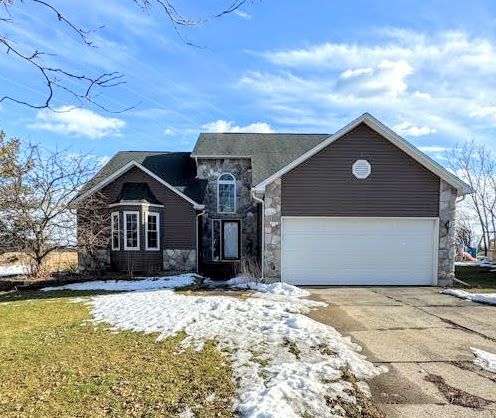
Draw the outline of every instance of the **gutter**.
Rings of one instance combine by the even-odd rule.
[[[261,203],[262,211],[262,235],[261,262],[261,280],[265,279],[264,278],[264,274],[265,254],[265,204],[263,199],[259,198],[255,195],[256,191],[255,189],[251,189],[253,199],[258,202]]]
[[[196,217],[196,273],[199,274],[199,235],[198,231],[199,229],[199,217],[205,214],[206,212],[204,209],[203,211],[197,214]]]

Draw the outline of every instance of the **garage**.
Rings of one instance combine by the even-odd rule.
[[[436,283],[437,274],[438,218],[412,218],[326,217],[283,217],[281,235],[281,275],[284,282],[299,285],[432,285]]]

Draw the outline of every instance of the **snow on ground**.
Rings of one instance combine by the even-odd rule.
[[[21,275],[28,274],[30,270],[29,266],[21,265],[10,265],[6,266],[0,266],[0,277],[3,276],[8,276]]]
[[[217,288],[225,288],[245,290],[254,290],[261,293],[273,294],[285,296],[300,297],[305,297],[310,295],[309,291],[285,283],[279,282],[270,284],[266,284],[254,281],[254,280],[245,276],[240,276],[224,281],[213,281],[208,279],[204,282],[208,287]]]
[[[92,281],[77,283],[73,283],[59,286],[41,288],[42,291],[67,290],[77,290],[82,291],[93,290],[116,291],[142,291],[177,288],[192,285],[196,279],[196,276],[191,274],[186,274],[177,276],[148,278],[130,281],[118,280]]]
[[[492,373],[496,373],[496,354],[489,353],[480,349],[472,348],[471,346],[471,350],[476,357],[474,363],[480,367]]]
[[[266,293],[256,292],[244,299],[230,296],[186,295],[167,290],[99,295],[88,300],[94,321],[110,323],[114,329],[159,333],[159,341],[184,330],[187,336],[182,343],[184,347],[191,345],[200,351],[207,340],[218,341],[218,347],[230,357],[237,386],[237,397],[232,407],[243,417],[283,417],[287,418],[308,416],[325,417],[339,412],[340,406],[331,411],[329,400],[340,398],[339,402],[356,402],[352,384],[343,378],[341,369],[347,368],[360,380],[371,378],[386,370],[375,366],[357,352],[361,349],[347,337],[343,337],[333,328],[313,320],[302,314],[325,304],[291,296],[283,296],[279,293],[301,294],[301,290],[288,285],[277,284],[258,287]]]
[[[443,289],[441,293],[476,302],[488,304],[492,305],[496,305],[496,293],[490,293],[486,294],[478,293],[472,293],[457,289]]]

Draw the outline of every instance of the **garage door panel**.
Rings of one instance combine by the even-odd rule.
[[[283,218],[282,240],[282,275],[285,282],[297,284],[357,285],[433,284],[434,280],[435,247],[434,240],[436,224],[434,219],[388,218]]]

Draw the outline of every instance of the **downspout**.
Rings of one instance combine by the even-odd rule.
[[[252,196],[254,200],[260,203],[261,203],[262,211],[262,240],[261,247],[262,245],[261,252],[261,262],[262,266],[261,267],[261,280],[265,279],[264,278],[265,252],[265,212],[264,207],[265,209],[264,199],[259,198],[255,195],[256,191],[252,188]]]
[[[196,215],[196,273],[199,274],[199,227],[199,217],[205,214],[206,212],[207,211],[203,210],[201,212]]]

